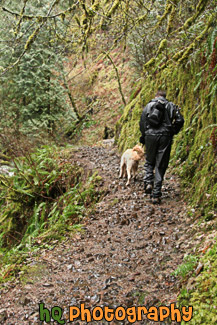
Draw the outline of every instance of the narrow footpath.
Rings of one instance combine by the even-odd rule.
[[[64,311],[63,317],[68,323],[68,306],[79,306],[84,302],[86,308],[97,306],[115,308],[119,306],[127,307],[134,306],[153,306],[168,305],[177,301],[177,294],[181,286],[172,273],[183,260],[183,256],[191,249],[190,235],[192,230],[187,223],[186,215],[187,207],[180,194],[179,183],[173,175],[167,174],[164,182],[162,204],[154,206],[149,200],[149,196],[143,193],[143,160],[140,164],[136,181],[132,181],[130,186],[126,187],[126,180],[118,178],[120,157],[115,148],[93,147],[83,147],[72,153],[72,162],[76,161],[87,170],[93,169],[98,171],[102,178],[102,186],[107,189],[106,194],[101,202],[97,204],[94,214],[84,220],[84,231],[77,233],[74,237],[59,244],[53,249],[43,249],[38,256],[27,259],[28,266],[26,275],[22,276],[22,281],[18,280],[8,284],[1,291],[0,324],[43,324],[39,320],[39,303],[43,302],[46,308],[60,306]],[[128,320],[109,323],[105,321],[91,322],[91,324],[129,324]],[[134,324],[151,324],[151,321],[143,320]],[[78,320],[72,324],[86,324]]]

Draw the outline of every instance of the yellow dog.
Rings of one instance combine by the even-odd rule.
[[[120,171],[120,173],[119,178],[126,177],[127,177],[127,181],[126,185],[129,185],[132,174],[133,174],[134,179],[138,168],[139,161],[143,158],[144,154],[144,150],[141,146],[137,145],[132,149],[127,149],[123,154],[121,158]]]

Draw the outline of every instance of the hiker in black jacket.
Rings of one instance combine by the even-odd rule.
[[[184,120],[177,106],[167,100],[165,91],[159,90],[156,95],[155,98],[146,105],[142,113],[140,121],[140,130],[142,134],[139,141],[146,146],[146,156],[144,184],[145,191],[148,195],[152,193],[152,202],[155,204],[162,202],[160,198],[162,196],[161,189],[164,175],[168,166],[170,155],[173,135],[177,134],[184,124]],[[155,168],[155,177],[153,172]]]

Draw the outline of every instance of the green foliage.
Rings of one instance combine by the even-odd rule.
[[[33,135],[39,133],[43,130],[53,134],[59,124],[63,119],[71,121],[76,117],[70,112],[70,108],[68,103],[66,90],[61,84],[61,76],[60,72],[61,64],[61,58],[54,51],[55,49],[49,46],[41,48],[38,40],[27,54],[21,60],[19,67],[9,72],[1,77],[2,85],[0,94],[1,102],[0,108],[1,114],[1,122],[0,126],[4,129],[4,133],[11,129],[16,133]],[[42,37],[49,38],[48,32]]]
[[[184,258],[183,263],[177,267],[177,269],[171,274],[177,276],[182,276],[180,277],[185,278],[191,272],[194,270],[198,259],[197,258],[196,256],[190,255],[186,255]]]
[[[204,265],[203,271],[199,276],[195,278],[195,283],[194,290],[189,290],[183,289],[181,294],[179,297],[179,305],[193,305],[194,311],[194,316],[189,323],[193,325],[200,324],[215,324],[217,320],[216,312],[217,300],[217,261],[216,257],[217,251],[217,243],[211,249],[207,251],[204,257],[202,257],[200,262]]]
[[[26,153],[26,157],[21,157],[14,160],[14,176],[8,177],[1,175],[0,182],[0,251],[4,252],[4,261],[13,250],[23,251],[28,250],[34,245],[36,238],[42,242],[60,238],[67,232],[73,230],[75,224],[79,224],[82,218],[89,210],[96,201],[100,198],[100,194],[97,190],[97,185],[100,179],[95,173],[84,180],[83,171],[80,167],[68,160],[64,153],[55,147],[50,146],[39,149],[32,153]]]
[[[2,54],[0,60],[0,65],[5,71],[0,77],[1,84],[0,97],[0,111],[1,119],[0,123],[1,133],[7,137],[14,133],[18,137],[27,136],[31,139],[36,138],[45,138],[49,136],[57,137],[63,133],[59,125],[63,124],[66,128],[77,118],[68,96],[68,89],[66,89],[63,61],[68,61],[63,57],[64,49],[64,45],[56,38],[56,34],[64,33],[67,28],[64,23],[60,23],[57,19],[55,27],[50,20],[40,29],[41,23],[39,19],[25,19],[21,16],[15,21],[12,14],[5,15],[1,11],[0,33],[3,40],[0,44],[0,50]],[[37,14],[38,16],[46,14],[50,4],[46,0],[43,4],[38,1],[27,1],[24,9],[23,3],[17,3],[17,6],[13,7],[13,3],[7,1],[3,4],[13,11],[32,15]],[[25,47],[21,41],[22,39],[25,43]]]

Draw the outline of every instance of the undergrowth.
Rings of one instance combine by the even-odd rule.
[[[185,278],[188,274],[194,270],[197,262],[197,257],[192,255],[186,255],[184,258],[183,263],[177,267],[177,269],[171,274],[177,276],[182,276],[180,277]]]
[[[217,320],[217,316],[216,312],[217,306],[217,261],[216,257],[217,253],[217,243],[201,258],[200,262],[203,266],[202,272],[194,279],[195,281],[193,288],[189,289],[183,289],[179,297],[179,305],[186,306],[193,305],[194,311],[192,320],[188,323],[193,325],[202,324],[216,324]]]
[[[0,266],[3,270],[3,278],[8,275],[15,272],[20,260],[25,257],[27,252],[39,245],[46,245],[50,242],[56,239],[60,239],[68,232],[70,232],[79,227],[82,219],[93,207],[94,203],[100,199],[101,194],[98,190],[97,185],[101,178],[96,173],[87,175],[81,167],[71,162],[67,157],[66,151],[54,147],[45,146],[31,153],[26,151],[25,156],[13,160],[13,170],[14,175],[10,177],[0,174]]]

